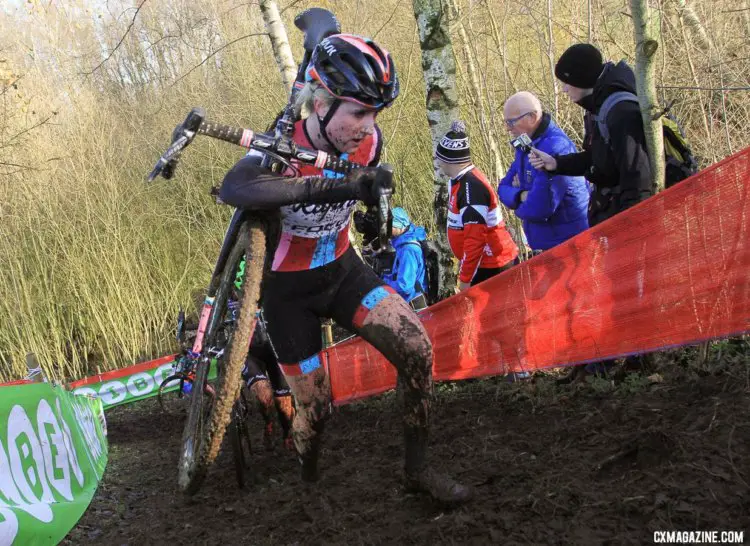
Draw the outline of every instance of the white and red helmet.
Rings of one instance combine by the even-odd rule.
[[[317,81],[338,99],[354,102],[370,108],[378,109],[389,106],[399,94],[399,84],[394,63],[388,51],[380,47],[371,39],[349,34],[335,34],[324,39],[316,46],[306,73],[306,81]]]

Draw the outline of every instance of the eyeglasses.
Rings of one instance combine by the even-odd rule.
[[[515,124],[523,118],[528,115],[530,115],[534,112],[527,112],[525,113],[520,115],[520,116],[513,118],[504,120],[505,123],[508,128],[512,128]]]

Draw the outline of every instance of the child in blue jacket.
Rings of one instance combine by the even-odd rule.
[[[411,223],[408,213],[401,206],[392,210],[393,217],[392,230],[392,244],[396,252],[395,258],[392,269],[383,275],[383,280],[416,309],[420,309],[427,306],[425,297],[426,285],[426,268],[421,246],[419,242],[426,239],[426,232],[424,228]]]

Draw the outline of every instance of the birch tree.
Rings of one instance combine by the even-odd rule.
[[[647,0],[630,0],[634,29],[636,55],[635,68],[637,93],[639,100],[650,163],[652,178],[652,185],[660,192],[664,187],[665,161],[664,155],[663,132],[660,116],[661,110],[657,99],[655,79],[655,56],[659,46],[658,37],[658,14],[650,9]]]
[[[296,77],[297,68],[289,43],[287,33],[279,12],[277,4],[274,0],[260,0],[259,4],[265,26],[267,30],[277,64],[281,73],[283,83],[287,91],[287,94],[291,93],[292,87]]]
[[[456,84],[456,62],[449,31],[449,15],[448,10],[441,0],[413,0],[413,9],[418,29],[422,59],[423,74],[426,91],[426,104],[427,118],[434,149],[442,136],[449,130],[451,123],[459,117],[459,105]],[[452,254],[448,245],[446,232],[448,199],[447,179],[439,173],[436,162],[434,160],[434,218],[437,229],[434,237],[440,248],[444,274],[440,284],[440,297],[452,294],[456,281],[452,258]]]
[[[451,14],[451,24],[457,28],[467,67],[467,72],[471,89],[472,102],[480,123],[482,138],[490,152],[492,167],[489,173],[490,179],[494,180],[504,174],[504,167],[491,121],[486,114],[484,93],[475,61],[475,55],[470,46],[469,38],[461,18],[456,0],[447,0],[447,5]]]

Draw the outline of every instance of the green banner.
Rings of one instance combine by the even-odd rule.
[[[0,399],[0,546],[21,545],[53,545],[59,543],[77,522],[89,505],[106,466],[108,453],[105,418],[101,401],[87,396],[77,396],[61,388],[44,382],[26,385],[2,387]]]
[[[111,373],[111,378],[97,383],[91,383],[78,387],[74,387],[74,394],[84,394],[100,398],[105,409],[115,406],[140,400],[157,395],[160,384],[173,373],[173,363],[169,362],[150,369],[143,369],[134,373],[126,374],[127,369]],[[213,358],[208,378],[213,380],[216,376],[216,360]],[[175,390],[179,385],[179,381],[175,380],[168,385],[167,392]]]

